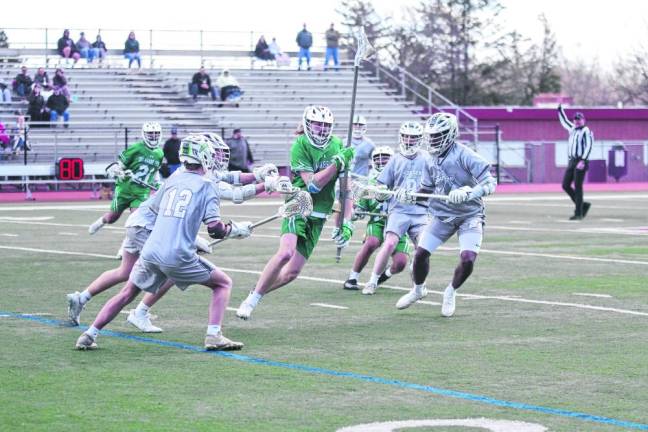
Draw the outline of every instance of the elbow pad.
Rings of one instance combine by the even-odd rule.
[[[312,181],[308,183],[307,187],[307,191],[312,194],[316,194],[320,192],[322,190]]]
[[[226,171],[221,173],[222,177],[221,176],[221,180],[232,185],[240,185],[241,183],[240,179],[241,171]]]
[[[249,199],[256,196],[256,184],[250,184],[243,186],[236,186],[231,190],[232,194],[232,198],[231,199],[234,204],[240,204]]]
[[[494,193],[497,185],[496,179],[492,176],[488,176],[487,178],[483,180],[480,184],[476,185],[471,193],[473,198],[477,198],[490,195]]]
[[[207,230],[210,237],[216,239],[221,239],[225,238],[229,234],[230,228],[229,224],[226,224],[219,220],[214,225],[208,225]]]

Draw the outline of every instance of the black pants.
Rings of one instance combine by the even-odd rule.
[[[588,167],[588,161],[585,161],[585,167],[581,170],[575,169],[578,161],[573,159],[570,159],[568,166],[565,172],[562,184],[562,188],[569,196],[575,205],[575,216],[583,216],[583,184]],[[574,183],[574,187],[572,189],[572,182]]]

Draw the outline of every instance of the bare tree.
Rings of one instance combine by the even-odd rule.
[[[619,62],[614,69],[615,74],[614,85],[615,89],[618,93],[619,100],[625,104],[636,105],[644,105],[648,104],[648,51],[643,47],[639,47],[635,51]]]
[[[582,59],[570,60],[564,59],[560,68],[562,91],[568,95],[572,96],[576,105],[590,106],[603,105],[615,105],[619,100],[618,96],[611,79],[603,70],[596,59],[590,61],[586,61]]]

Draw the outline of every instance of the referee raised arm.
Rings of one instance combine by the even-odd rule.
[[[588,169],[588,160],[592,149],[593,141],[593,136],[591,131],[585,124],[585,117],[580,111],[575,114],[572,122],[568,119],[562,106],[559,104],[558,109],[559,119],[563,127],[569,131],[568,154],[569,162],[563,178],[562,186],[563,190],[567,193],[575,205],[575,213],[569,220],[582,220],[587,214],[591,206],[591,203],[583,201],[583,185],[585,174]],[[572,188],[572,181],[575,186]]]

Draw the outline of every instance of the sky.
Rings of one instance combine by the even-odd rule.
[[[147,38],[147,29],[180,29],[189,31],[158,36],[157,41],[167,38],[192,40],[191,45],[199,45],[199,30],[240,33],[212,33],[203,35],[204,44],[215,48],[234,43],[242,49],[250,46],[250,30],[255,30],[253,39],[263,32],[268,39],[275,35],[283,50],[293,50],[295,35],[305,21],[312,32],[323,32],[333,22],[340,22],[335,10],[340,5],[340,0],[279,0],[193,1],[183,6],[177,2],[118,0],[103,2],[97,11],[92,12],[92,3],[86,3],[87,9],[74,6],[51,8],[51,0],[30,0],[30,13],[12,15],[11,28],[58,28],[50,33],[50,39],[58,39],[61,27],[69,27],[75,40],[82,29],[89,35],[95,35],[98,28],[122,29],[114,32],[102,32],[106,41],[121,47],[127,30],[137,28],[140,41]],[[608,67],[648,37],[648,2],[633,0],[616,0],[612,2],[599,0],[500,0],[505,7],[503,14],[505,27],[536,39],[540,38],[542,30],[537,18],[542,12],[547,16],[565,56],[571,58],[597,59],[603,67]],[[404,19],[404,10],[417,4],[419,0],[374,0],[374,6],[381,15],[391,17],[396,21]],[[43,31],[30,31],[8,30],[10,41],[38,43],[43,40]]]

